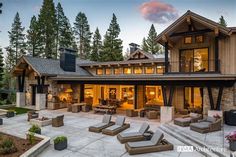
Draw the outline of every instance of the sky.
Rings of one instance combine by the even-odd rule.
[[[221,15],[223,15],[226,21],[228,26],[236,27],[236,0],[54,0],[55,6],[59,2],[61,3],[65,14],[69,19],[72,27],[76,16],[80,12],[84,12],[87,16],[91,31],[94,32],[97,26],[98,27],[102,36],[104,35],[109,26],[113,12],[117,16],[118,22],[120,26],[121,32],[119,37],[123,40],[123,51],[125,52],[129,46],[128,44],[132,42],[139,44],[141,44],[143,37],[147,37],[151,24],[155,26],[157,33],[159,33],[172,23],[179,17],[189,10],[208,18],[214,21],[218,22]],[[26,32],[29,26],[31,17],[34,15],[38,16],[43,0],[0,0],[3,4],[2,11],[3,12],[0,16],[0,47],[4,48],[9,45],[8,32],[11,28],[11,26],[16,12],[19,12],[21,20]]]

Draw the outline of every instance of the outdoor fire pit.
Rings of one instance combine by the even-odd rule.
[[[51,125],[52,123],[52,119],[50,118],[45,117],[41,117],[41,118],[32,119],[30,120],[30,124],[34,125],[38,125],[39,127],[48,126],[46,125]]]

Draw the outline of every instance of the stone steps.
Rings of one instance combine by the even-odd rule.
[[[168,134],[177,139],[188,146],[193,146],[195,150],[197,148],[201,150],[199,151],[197,152],[201,153],[203,156],[210,157],[226,157],[225,155],[219,152],[213,151],[206,151],[209,150],[209,147],[200,141],[188,135],[181,133],[183,132],[176,127],[172,126],[168,124],[164,124],[160,126],[160,129],[164,132]]]

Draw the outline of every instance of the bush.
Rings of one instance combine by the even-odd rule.
[[[32,125],[32,127],[27,131],[35,133],[40,133],[41,132],[41,128],[37,125]]]
[[[8,110],[7,113],[15,113],[15,111],[13,110]]]
[[[35,133],[31,132],[28,134],[28,139],[30,144],[34,144],[35,142]]]
[[[16,152],[17,150],[15,146],[15,145],[11,139],[5,139],[5,141],[4,139],[0,145],[0,154],[8,154]]]
[[[0,100],[0,105],[6,105],[6,101],[8,100]]]
[[[59,136],[54,139],[54,144],[58,144],[59,143],[67,140],[67,137],[63,136]]]

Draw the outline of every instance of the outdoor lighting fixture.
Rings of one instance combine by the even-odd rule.
[[[65,90],[65,93],[72,93],[74,91],[70,88],[69,88]]]

